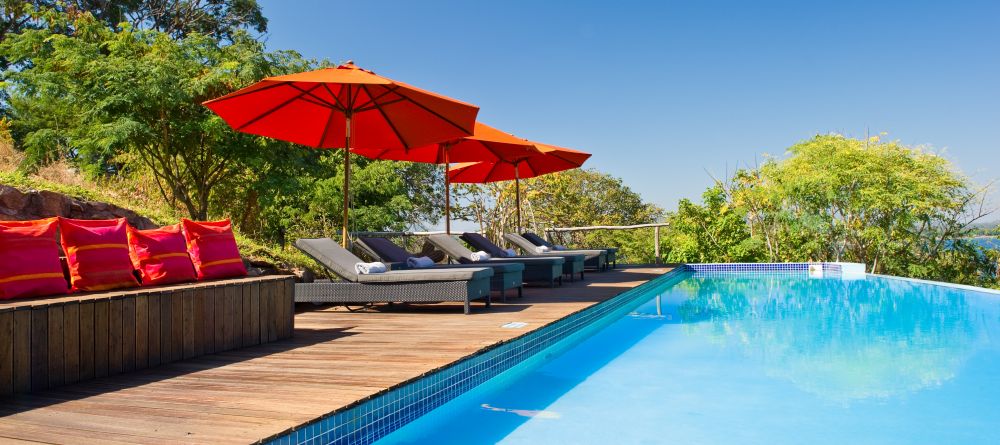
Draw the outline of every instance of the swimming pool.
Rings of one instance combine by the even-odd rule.
[[[861,279],[811,278],[802,268],[780,272],[681,272],[643,287],[637,294],[623,295],[619,306],[491,379],[459,394],[379,440],[378,444],[434,444],[785,443],[1000,443],[1000,324],[1000,294],[873,276]]]

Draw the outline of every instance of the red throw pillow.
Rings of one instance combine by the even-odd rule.
[[[197,222],[186,219],[182,219],[181,223],[187,243],[188,252],[194,265],[199,280],[246,276],[247,272],[239,252],[232,229],[231,222],[227,220],[208,222]]]
[[[126,227],[127,223],[124,218],[109,220],[81,220],[58,218],[62,245],[66,255],[73,291],[98,291],[121,288],[135,287],[139,285],[134,275],[129,251]]]
[[[127,231],[131,257],[133,266],[140,274],[142,286],[161,285],[189,281],[194,281],[196,277],[192,261],[187,251],[186,240],[179,224],[147,230],[139,230],[127,225]]]
[[[56,240],[57,220],[53,218],[33,221],[0,221],[0,300],[67,293],[69,288],[61,265],[58,245]]]

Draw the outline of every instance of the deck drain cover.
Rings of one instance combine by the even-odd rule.
[[[510,322],[505,324],[504,324],[500,327],[510,329],[522,328],[528,325],[524,322]]]

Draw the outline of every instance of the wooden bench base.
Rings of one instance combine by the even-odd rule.
[[[294,276],[266,276],[130,290],[0,302],[0,397],[39,390],[156,366],[183,359],[271,342],[292,337],[294,320]]]

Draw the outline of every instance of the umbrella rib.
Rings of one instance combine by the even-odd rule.
[[[367,93],[367,87],[363,84],[358,84],[360,88],[356,88],[353,95],[350,99],[350,107],[352,110],[356,110],[361,107],[356,107],[355,105],[362,89],[364,89]],[[370,92],[368,95],[370,96]]]
[[[316,146],[317,148],[321,148],[324,142],[331,127],[332,127],[333,119],[336,113],[336,110],[331,108],[330,113],[327,120],[327,124],[324,128],[320,138]]]
[[[394,99],[381,104],[373,103],[370,101],[362,106],[358,108],[354,111],[359,112],[369,111],[374,109],[379,105],[383,106],[392,104],[404,101],[404,99]]]
[[[342,110],[346,110],[346,106],[342,103],[341,102],[338,96],[339,95],[334,94],[327,83],[323,83],[322,85],[331,97],[333,97],[336,102],[338,107]]]
[[[386,91],[383,92],[376,97],[372,96],[370,91],[368,91],[369,96],[369,100],[367,102],[360,105],[358,107],[359,110],[368,106],[372,103],[374,103],[378,100],[390,94],[394,93],[398,95],[400,94],[394,92],[394,90],[385,87]],[[399,100],[395,100],[394,102]]]
[[[267,111],[259,115],[247,122],[239,126],[236,130],[241,131],[248,126],[266,117],[280,109],[297,100],[303,95],[305,94],[304,90],[303,92],[296,96],[291,98]],[[314,89],[319,86],[317,85]]]
[[[467,133],[471,134],[475,131],[469,130],[464,128],[460,125],[415,100],[401,93],[397,93],[403,98],[408,101],[414,104],[427,112],[447,122],[457,128]],[[394,91],[401,88],[397,85],[394,85],[396,88],[392,90]]]
[[[378,103],[374,103],[375,108],[381,115],[395,135],[405,148],[409,148],[408,144],[396,127],[392,121]],[[371,95],[366,85],[362,85],[362,87],[366,92],[370,97]]]
[[[502,162],[494,162],[490,169],[484,177],[484,183],[489,182],[497,182],[495,181],[490,181],[490,178],[495,171],[501,163]],[[516,164],[515,167],[516,169]]]
[[[526,175],[524,176],[525,178],[539,176],[538,172],[532,165],[528,160],[523,161],[523,162],[527,167],[530,173],[530,176]]]
[[[336,108],[336,105],[329,102],[312,93],[313,89],[314,90],[318,88],[314,86],[312,89],[308,90],[299,87],[292,83],[288,83],[291,87],[302,92],[311,98],[320,103],[316,104],[332,108]],[[321,83],[319,85],[326,85]]]

